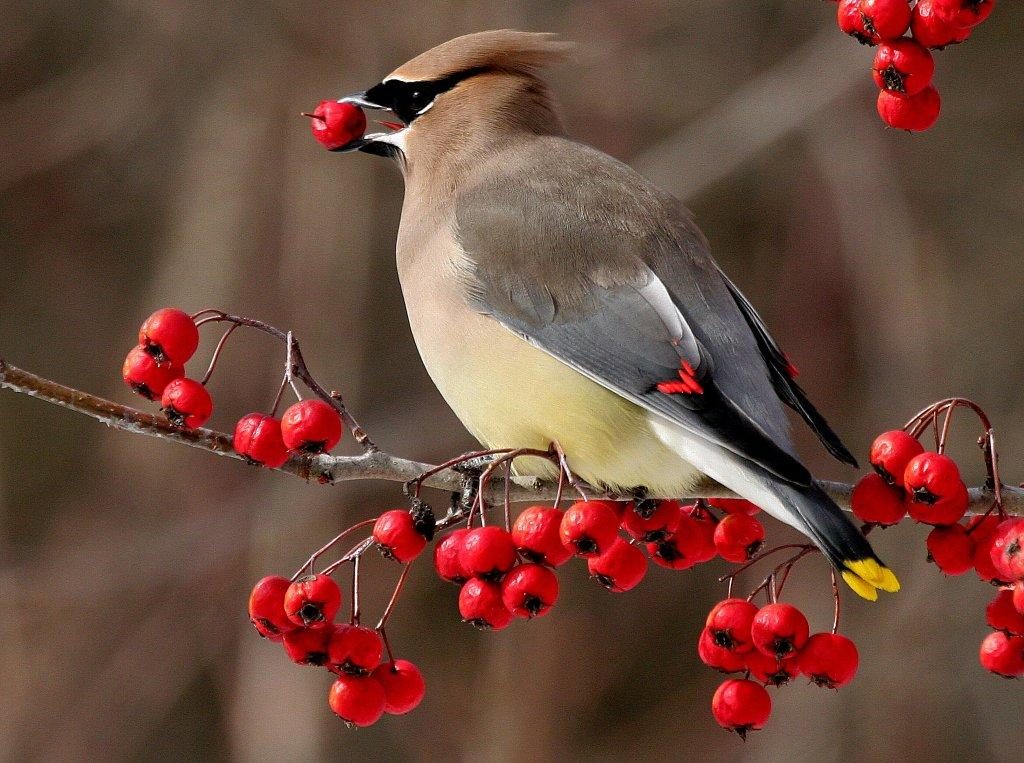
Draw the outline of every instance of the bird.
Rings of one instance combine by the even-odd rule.
[[[809,537],[857,595],[871,600],[900,588],[896,576],[877,556],[862,533],[818,485],[795,452],[784,407],[794,408],[833,456],[855,467],[854,457],[794,380],[795,371],[757,311],[711,257],[708,242],[683,204],[621,162],[568,136],[543,71],[568,56],[572,45],[553,34],[505,29],[473,33],[449,40],[407,61],[368,89],[337,100],[391,113],[397,119],[337,150],[387,157],[399,165],[406,186],[396,245],[397,270],[414,340],[429,376],[461,422],[485,448],[560,448],[575,476],[615,494],[684,496],[703,480],[713,479]],[[516,461],[516,473],[554,479],[559,466],[540,458]]]

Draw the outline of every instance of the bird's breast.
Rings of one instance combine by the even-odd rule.
[[[565,449],[574,472],[589,482],[623,490],[642,485],[665,494],[682,494],[700,475],[656,436],[643,409],[586,377],[502,326],[494,319],[474,311],[463,297],[457,274],[464,256],[453,235],[434,230],[428,235],[422,230],[411,240],[407,230],[400,236],[399,274],[414,339],[427,370],[441,394],[468,430],[486,447],[525,447],[545,449],[555,440]],[[555,473],[547,463],[533,459],[517,463],[517,471],[551,477]]]

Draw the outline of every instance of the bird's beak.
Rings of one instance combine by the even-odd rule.
[[[343,153],[355,151],[362,151],[368,153],[385,155],[391,153],[393,149],[401,146],[394,139],[406,125],[398,122],[378,121],[381,125],[389,128],[391,132],[370,133],[333,151],[337,153]],[[368,99],[365,92],[360,92],[337,99],[342,103],[349,103],[367,109],[392,112],[391,108]]]

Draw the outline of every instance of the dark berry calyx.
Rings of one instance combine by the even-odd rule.
[[[772,641],[772,652],[780,659],[796,651],[796,647],[792,638],[780,636],[776,638]]]
[[[325,652],[314,651],[316,652],[309,652],[303,661],[303,664],[320,667],[326,664],[328,660],[328,654]]]
[[[163,411],[166,417],[171,424],[177,427],[184,427],[187,419],[187,414],[180,411],[173,406],[170,406],[163,409]]]
[[[432,508],[425,502],[417,498],[413,500],[412,506],[410,510],[413,520],[413,526],[415,530],[429,541],[433,540],[436,528],[436,519]]]
[[[905,93],[905,84],[904,75],[900,72],[892,64],[879,72],[885,84],[886,89],[896,92]],[[878,474],[890,484],[894,484],[893,477],[886,472],[883,468],[876,466],[875,469]]]
[[[577,553],[583,555],[590,555],[595,554],[599,551],[599,547],[595,540],[587,536],[583,536],[573,542],[573,545]]]
[[[313,623],[324,621],[324,615],[320,604],[313,602],[306,602],[298,611],[298,615],[307,626]]]
[[[913,489],[913,497],[916,502],[928,505],[932,505],[939,501],[939,496],[930,491],[927,487],[921,486]]]
[[[633,510],[637,515],[643,519],[650,519],[656,510],[658,505],[658,501],[651,499],[643,499],[635,502],[634,505]]]
[[[656,555],[667,562],[673,562],[683,558],[683,555],[675,545],[667,541],[659,543],[656,550]]]
[[[715,645],[724,649],[733,650],[738,645],[729,630],[712,630],[712,639]]]

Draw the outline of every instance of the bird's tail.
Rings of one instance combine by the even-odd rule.
[[[878,591],[895,592],[900,589],[900,584],[894,573],[880,560],[863,534],[843,511],[817,485],[803,486],[782,485],[775,495],[790,507],[803,526],[803,530],[819,548],[840,574],[847,585],[863,598],[873,601],[877,599]]]

